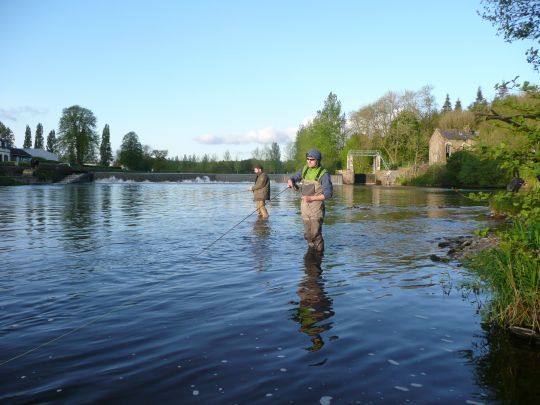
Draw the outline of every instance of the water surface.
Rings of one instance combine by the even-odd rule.
[[[11,403],[42,402],[86,403],[113,401],[120,403],[148,402],[199,403],[478,403],[531,401],[538,396],[538,349],[482,327],[479,311],[487,296],[471,287],[476,279],[456,263],[432,262],[429,255],[445,255],[438,245],[441,238],[471,234],[474,229],[487,226],[486,207],[477,206],[452,191],[432,189],[336,186],[334,199],[329,202],[324,230],[326,253],[323,259],[306,254],[297,194],[288,189],[269,205],[270,220],[257,220],[247,184],[192,183],[111,183],[106,181],[88,185],[0,187],[0,364],[0,401]],[[285,184],[271,184],[274,196],[284,190]]]

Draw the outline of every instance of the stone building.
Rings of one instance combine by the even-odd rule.
[[[438,164],[445,164],[447,160],[453,153],[467,148],[473,146],[476,142],[474,133],[461,130],[447,130],[435,129],[435,130],[430,139],[429,144],[429,165]]]

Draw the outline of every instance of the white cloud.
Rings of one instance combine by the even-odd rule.
[[[27,115],[34,116],[47,113],[48,111],[47,109],[43,108],[27,106],[23,106],[21,107],[11,108],[7,109],[3,108],[0,108],[0,118],[9,119],[7,120],[16,121],[20,118]]]
[[[211,134],[204,134],[193,139],[196,141],[205,144],[223,144],[234,145],[254,143],[261,144],[270,144],[274,142],[279,143],[285,143],[294,140],[297,128],[288,128],[284,130],[277,130],[271,127],[267,127],[259,130],[252,130],[242,134],[230,134],[223,136],[218,136]]]

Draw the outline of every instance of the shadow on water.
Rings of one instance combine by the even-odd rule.
[[[537,403],[540,396],[540,351],[538,345],[521,338],[511,336],[506,332],[496,328],[484,325],[483,329],[486,335],[477,336],[470,350],[466,350],[461,353],[466,362],[474,367],[474,377],[477,385],[485,388],[489,392],[478,399],[508,403],[518,403],[528,404]]]
[[[301,280],[297,293],[300,299],[298,303],[298,308],[294,309],[292,319],[296,321],[300,326],[299,331],[307,335],[311,341],[311,346],[304,348],[308,351],[313,352],[320,350],[325,344],[322,334],[332,328],[332,322],[328,321],[334,314],[332,307],[332,300],[325,291],[324,280],[322,276],[322,272],[321,264],[323,257],[322,255],[309,249],[304,256],[304,276]]]

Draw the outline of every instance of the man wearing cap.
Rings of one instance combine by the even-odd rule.
[[[256,165],[254,168],[254,173],[256,174],[255,185],[248,190],[253,192],[254,201],[256,202],[256,206],[259,217],[266,219],[269,215],[265,206],[265,201],[270,199],[270,181],[267,175],[263,171],[263,167],[260,165]]]
[[[325,208],[324,201],[332,197],[333,193],[333,188],[330,176],[326,169],[322,168],[320,164],[322,156],[318,149],[312,148],[306,155],[307,164],[291,177],[288,181],[288,188],[295,187],[296,183],[302,181],[301,192],[302,192],[301,213],[304,224],[304,237],[308,243],[309,248],[321,253],[324,251],[324,241],[322,235],[322,225],[325,212]]]

